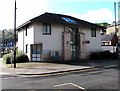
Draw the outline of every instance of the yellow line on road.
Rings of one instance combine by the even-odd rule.
[[[16,77],[6,77],[8,78],[3,78],[1,79],[7,80],[12,78],[16,78]],[[17,78],[21,78],[22,77],[18,77]]]
[[[74,86],[75,86],[83,90],[84,90],[86,89],[73,83],[70,84]]]
[[[97,68],[92,68],[86,69],[82,69],[74,71],[63,72],[57,73],[44,74],[38,75],[40,74],[32,75],[22,75],[10,74],[9,75],[15,76],[28,77],[36,77],[49,76],[56,75],[69,73],[78,72],[87,71],[92,70],[101,69],[99,67]],[[110,65],[108,66],[104,66],[103,68],[115,66],[117,65]]]
[[[98,69],[100,68],[94,68],[90,69],[86,69],[74,71],[65,72],[57,73],[46,74],[36,75],[38,74],[34,75],[22,75],[10,74],[8,75],[15,76],[28,77],[36,77],[45,76],[49,76],[56,75],[69,73],[76,72],[88,71],[89,70]]]
[[[110,65],[108,66],[103,66],[106,67],[112,67],[117,65]]]
[[[27,77],[34,77],[45,76],[49,76],[61,74],[69,73],[71,72],[64,72],[60,73],[56,73],[46,74],[36,75],[38,74],[34,75],[22,75],[10,74],[8,74],[12,76],[16,76]]]
[[[73,83],[67,83],[63,84],[56,85],[53,87],[58,87],[68,85],[72,85],[80,89],[84,90],[86,89]]]
[[[56,85],[53,87],[57,87],[67,85],[72,84],[70,83],[67,83],[63,84]]]

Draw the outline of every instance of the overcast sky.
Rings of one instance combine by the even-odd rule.
[[[88,21],[93,23],[104,22],[112,23],[113,20],[114,22],[114,2],[118,2],[120,0],[17,0],[15,1],[17,1],[17,26],[18,26],[27,21],[30,19],[31,19],[46,12],[62,14],[66,15],[70,15],[77,18]],[[5,0],[0,0],[0,29],[13,29],[14,27],[14,2],[15,0]]]

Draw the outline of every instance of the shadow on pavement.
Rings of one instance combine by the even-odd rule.
[[[79,66],[102,66],[115,64],[119,64],[120,62],[120,60],[118,59],[112,60],[114,59],[109,59],[105,60],[79,60],[65,61],[67,62],[63,61],[59,61],[55,62],[57,61],[49,62],[48,63],[64,64],[72,65]]]

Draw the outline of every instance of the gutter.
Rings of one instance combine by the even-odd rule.
[[[32,21],[28,21],[19,26],[17,28],[18,31],[22,28],[28,24],[32,23],[30,22]]]

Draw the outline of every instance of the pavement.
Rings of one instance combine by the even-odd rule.
[[[66,64],[62,63],[48,63],[38,62],[36,63],[41,65],[37,66],[39,65],[31,67],[27,67],[11,68],[7,68],[5,64],[2,63],[2,58],[0,58],[0,70],[1,68],[0,73],[0,75],[9,74],[46,74],[60,72],[73,71],[73,70],[88,69],[97,67],[101,67],[111,65],[118,64],[118,61],[120,61],[120,60],[107,60],[108,61],[104,60],[104,61],[99,60],[99,63],[97,59],[97,61],[89,60],[80,62],[64,63]],[[31,64],[35,62],[30,62],[32,63],[28,62]]]
[[[6,65],[2,62],[2,58],[0,58],[0,68],[6,68]]]

